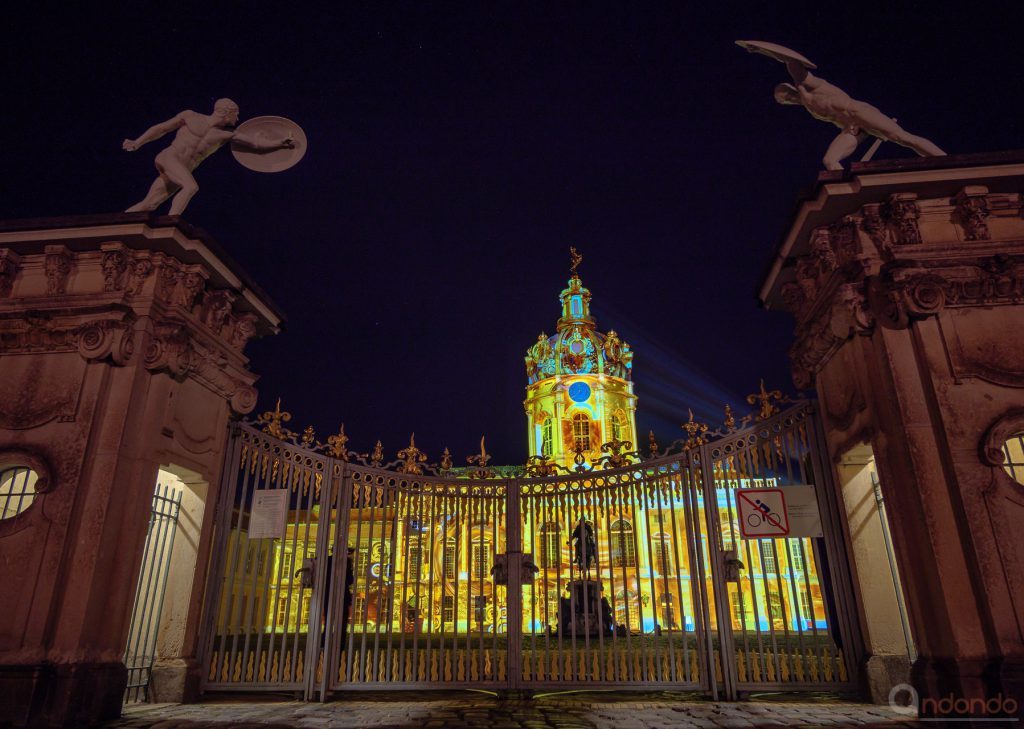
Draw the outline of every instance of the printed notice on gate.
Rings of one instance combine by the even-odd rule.
[[[814,487],[810,485],[794,485],[780,488],[736,489],[736,504],[741,536],[748,539],[822,537],[823,533]]]
[[[252,508],[250,514],[248,534],[248,539],[275,538],[285,538],[286,529],[289,489],[261,489],[254,491]]]

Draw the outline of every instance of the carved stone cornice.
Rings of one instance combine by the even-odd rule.
[[[945,308],[1010,305],[1024,303],[1024,259],[998,255],[973,264],[945,267],[903,267],[887,271],[885,287],[910,318],[919,318],[937,313]]]

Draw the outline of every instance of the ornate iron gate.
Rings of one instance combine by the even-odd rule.
[[[181,502],[182,492],[158,483],[153,498],[150,517],[133,607],[124,661],[127,668],[128,680],[124,697],[124,703],[144,701],[148,698],[149,681],[155,657],[160,622]]]
[[[819,434],[812,403],[802,402],[777,415],[768,404],[738,427],[730,421],[709,440],[706,427],[689,423],[689,438],[648,459],[612,447],[603,461],[564,476],[543,465],[529,476],[497,478],[485,466],[455,476],[449,459],[432,468],[413,443],[385,466],[381,449],[361,458],[347,449],[344,432],[315,447],[311,430],[298,442],[271,417],[262,433],[249,424],[236,424],[222,491],[212,585],[204,619],[206,689],[293,689],[308,698],[353,688],[467,687],[486,689],[672,688],[728,697],[755,690],[852,688],[859,644],[839,521],[827,465],[818,455]],[[816,483],[825,539],[741,540],[736,527],[734,490]],[[253,498],[264,490],[288,492],[279,532],[272,538],[250,539]]]

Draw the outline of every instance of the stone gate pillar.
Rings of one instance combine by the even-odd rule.
[[[795,342],[790,350],[796,385],[818,391],[830,455],[838,466],[857,447],[873,450],[917,656],[911,674],[924,714],[937,712],[928,699],[1024,696],[1024,487],[1003,470],[1001,450],[1008,436],[1024,429],[1024,152],[853,164],[852,170],[822,173],[814,190],[802,200],[763,282],[759,296],[767,308],[788,310],[796,319]],[[854,565],[864,578],[884,563]]]
[[[164,467],[203,483],[194,490],[209,503],[195,532],[195,564],[174,567],[188,573],[191,596],[178,619],[185,622],[175,643],[181,670],[179,694],[199,677],[195,655],[208,549],[229,418],[254,408],[256,393],[243,349],[251,337],[277,332],[282,318],[271,302],[205,234],[174,217],[151,218],[145,213],[0,223],[0,470],[18,464],[37,473],[33,499],[10,500],[0,525],[0,723],[34,726],[76,726],[119,715],[126,676],[122,659],[158,468]]]

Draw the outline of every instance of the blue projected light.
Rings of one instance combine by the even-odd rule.
[[[588,384],[584,382],[575,382],[568,387],[568,394],[571,400],[578,403],[586,402],[590,398],[591,390]]]

